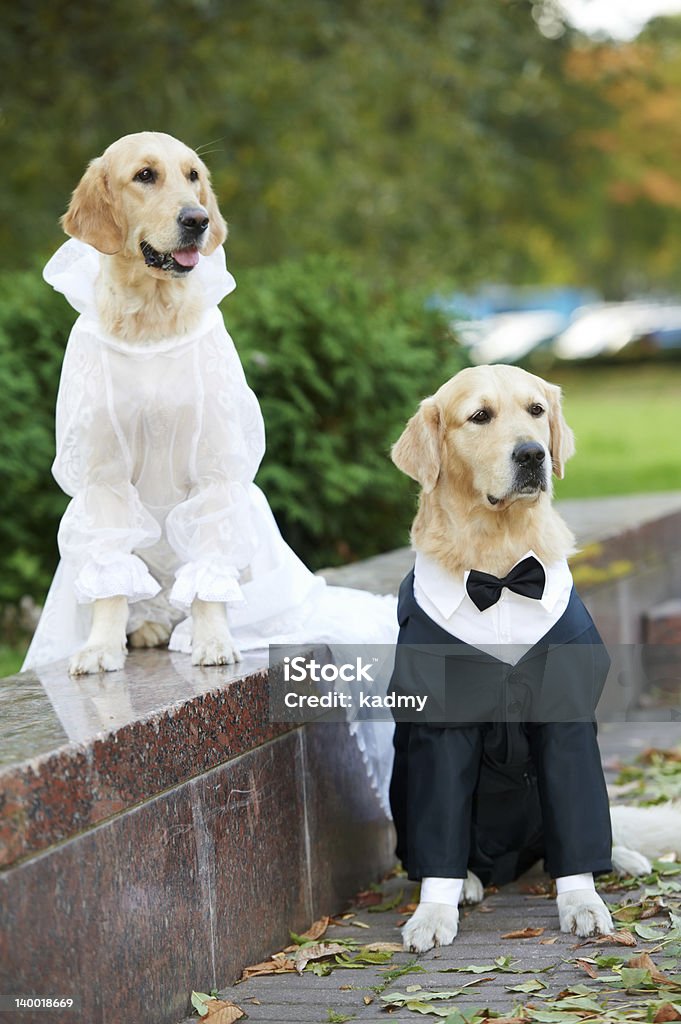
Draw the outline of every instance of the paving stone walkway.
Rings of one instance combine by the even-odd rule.
[[[459,935],[453,945],[431,951],[418,957],[404,952],[395,953],[389,965],[350,970],[335,970],[326,977],[292,973],[254,978],[222,990],[219,997],[235,1002],[247,1013],[249,1022],[328,1024],[332,1021],[399,1022],[440,1019],[399,1008],[386,1014],[380,990],[405,992],[408,985],[418,985],[427,990],[457,989],[477,979],[475,974],[451,972],[451,968],[490,964],[498,957],[511,957],[526,973],[485,972],[481,977],[491,979],[472,986],[453,1003],[463,1011],[486,1006],[498,1012],[512,1010],[514,1005],[532,1000],[531,996],[508,992],[508,988],[536,977],[546,983],[554,996],[567,987],[590,980],[572,961],[577,955],[618,952],[617,946],[575,948],[581,939],[560,933],[554,899],[527,891],[529,886],[549,882],[538,866],[518,882],[487,895],[483,904],[463,910]],[[612,782],[615,762],[631,759],[648,747],[671,748],[681,744],[681,722],[643,722],[639,723],[607,723],[601,729],[601,751],[608,778]],[[364,943],[400,941],[400,925],[407,915],[398,907],[411,901],[416,886],[403,878],[392,878],[380,886],[386,900],[399,896],[399,905],[394,910],[377,913],[358,907],[346,926],[330,926],[324,937],[324,942],[353,937]],[[524,939],[502,939],[503,934],[527,927],[545,929],[540,936]],[[423,969],[386,982],[386,971],[409,965]],[[652,946],[639,940],[636,953]],[[357,920],[370,927],[358,928]]]

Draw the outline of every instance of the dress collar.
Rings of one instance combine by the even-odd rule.
[[[55,253],[44,268],[43,277],[55,290],[65,295],[70,304],[80,313],[96,317],[95,284],[100,268],[100,254],[94,247],[75,239],[69,239]],[[204,306],[206,310],[217,305],[224,297],[235,289],[237,283],[226,268],[225,250],[221,245],[209,256],[200,256],[199,265],[192,273],[200,280],[204,295]]]
[[[449,619],[467,597],[466,583],[470,570],[456,576],[447,571],[438,561],[417,551],[414,572],[422,591],[445,619]],[[572,579],[566,558],[547,565],[530,549],[515,564],[530,556],[537,558],[546,573],[546,582],[542,598],[537,602],[550,614],[567,585],[571,587]],[[524,597],[519,600],[530,600]]]

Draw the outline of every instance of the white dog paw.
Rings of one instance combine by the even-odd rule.
[[[613,846],[612,851],[612,858],[613,870],[619,874],[623,875],[638,876],[649,875],[652,871],[652,866],[649,860],[642,854],[635,850],[622,846]]]
[[[146,621],[128,635],[128,643],[131,648],[151,648],[161,646],[168,642],[170,635],[170,630],[162,623],[150,621]]]
[[[481,881],[474,873],[469,870],[463,884],[462,892],[459,902],[461,904],[473,904],[482,902],[484,895],[484,887]]]
[[[601,898],[594,890],[576,890],[557,894],[557,904],[561,931],[574,933],[582,938],[598,934],[609,934],[613,932],[613,925],[609,910]]]
[[[193,643],[192,654],[192,664],[196,666],[210,666],[235,664],[242,660],[241,654],[231,638],[227,639],[214,637],[206,640]]]
[[[72,657],[69,664],[69,674],[76,675],[96,674],[103,672],[120,670],[124,667],[127,649],[119,644],[88,645]]]
[[[404,949],[411,952],[422,953],[434,947],[448,945],[452,943],[457,934],[459,917],[458,908],[449,905],[437,903],[421,903],[402,930]]]

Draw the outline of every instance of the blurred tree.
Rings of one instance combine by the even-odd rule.
[[[564,76],[564,58],[571,48],[571,32],[549,39],[536,28],[552,13],[547,0],[373,0],[293,0],[285,6],[269,0],[95,0],[83,6],[60,0],[26,0],[5,13],[0,42],[4,74],[0,127],[12,145],[3,147],[4,187],[0,196],[0,260],[7,266],[26,263],[36,251],[46,254],[59,240],[58,218],[87,161],[120,134],[148,128],[169,131],[195,147],[205,146],[223,208],[233,227],[230,256],[235,266],[256,265],[309,252],[346,251],[376,279],[388,271],[403,278],[466,284],[482,279],[530,280],[563,277],[576,263],[563,234],[572,210],[561,197],[578,195],[587,169],[574,137],[598,115],[592,89]]]
[[[598,150],[604,161],[600,175],[584,191],[581,202],[582,220],[588,219],[589,227],[583,240],[584,276],[599,280],[607,296],[615,299],[656,288],[678,290],[681,273],[681,139],[677,128],[681,120],[681,17],[655,18],[634,42],[584,46],[571,52],[566,68],[571,78],[606,99],[611,114],[600,130],[582,134],[580,150]]]
[[[0,451],[0,550],[2,561],[0,580],[0,611],[4,602],[17,601],[25,593],[42,598],[50,580],[57,556],[56,527],[68,501],[48,472],[54,457],[54,409],[64,346],[75,315],[63,298],[43,283],[36,272],[23,271],[4,275],[0,285],[0,380],[2,384],[2,401],[0,405],[0,435],[3,441]]]

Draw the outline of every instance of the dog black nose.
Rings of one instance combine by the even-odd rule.
[[[512,459],[519,464],[528,468],[533,468],[542,464],[545,459],[546,453],[544,447],[537,442],[524,442],[517,445],[512,453]]]
[[[181,209],[177,219],[179,223],[185,231],[198,235],[203,233],[208,228],[209,222],[209,218],[206,210],[201,207],[186,207]]]

